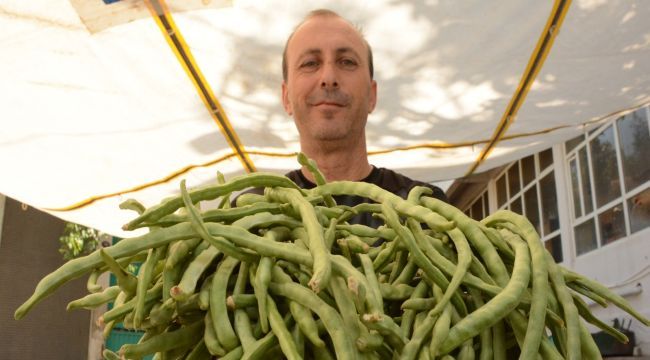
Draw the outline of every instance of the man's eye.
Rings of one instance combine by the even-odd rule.
[[[317,61],[313,60],[309,60],[302,63],[301,63],[300,67],[303,68],[312,68],[318,65]]]
[[[357,63],[355,60],[351,59],[341,59],[340,62],[340,64],[347,68],[357,67]]]

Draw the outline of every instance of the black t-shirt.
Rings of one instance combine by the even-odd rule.
[[[412,188],[416,186],[425,186],[430,188],[434,191],[431,196],[447,202],[447,198],[444,192],[439,188],[433,185],[423,182],[411,179],[390,169],[373,167],[370,174],[365,178],[360,181],[374,184],[405,199]],[[338,195],[333,197],[338,205],[354,206],[363,203],[373,203],[373,201],[359,196],[349,195]],[[306,189],[314,188],[316,185],[310,181],[302,174],[301,170],[294,170],[284,175],[293,181],[300,187]],[[361,213],[348,221],[352,224],[362,224],[376,228],[383,224],[381,221],[372,217],[370,213]]]

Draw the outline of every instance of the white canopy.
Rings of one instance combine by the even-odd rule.
[[[58,216],[119,236],[125,235],[119,228],[136,214],[118,208],[119,202],[132,197],[149,206],[178,191],[178,180],[186,178],[190,187],[214,181],[217,170],[229,177],[246,172],[233,146],[237,144],[257,170],[283,173],[299,166],[292,154],[299,150],[297,133],[290,117],[285,114],[280,103],[281,53],[287,36],[306,13],[315,8],[331,8],[360,26],[373,47],[379,94],[378,107],[370,117],[367,131],[371,162],[427,182],[450,179],[493,168],[575,136],[593,124],[650,102],[650,7],[645,0],[504,1],[450,0],[286,1],[167,0],[167,12],[152,6],[176,24],[156,23],[157,14],[148,10],[143,0],[0,0],[0,170],[0,192]],[[240,142],[230,145],[183,66],[183,55],[174,54],[171,44],[182,37],[194,64],[220,104]],[[72,210],[56,211],[81,202],[85,204]]]

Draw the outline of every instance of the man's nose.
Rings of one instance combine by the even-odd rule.
[[[321,88],[327,89],[336,88],[339,86],[338,77],[335,65],[331,62],[327,62],[322,68],[321,79]]]

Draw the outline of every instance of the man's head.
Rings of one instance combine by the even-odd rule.
[[[286,83],[288,74],[287,61],[287,50],[289,43],[296,31],[303,23],[307,21],[313,17],[320,16],[328,16],[337,17],[343,19],[336,13],[330,10],[326,9],[318,9],[310,12],[298,26],[294,30],[290,35],[287,40],[283,51],[282,62],[282,71],[283,79]],[[367,60],[370,77],[372,80],[374,77],[374,66],[372,49],[360,30],[361,29],[355,28],[359,35],[363,41],[367,48]],[[350,22],[349,24],[353,26]]]
[[[376,84],[372,78],[372,54],[369,46],[361,34],[351,23],[330,10],[317,10],[312,12],[301,22],[288,39],[283,56],[283,71],[282,98],[284,107],[288,114],[293,116],[301,138],[301,144],[317,142],[348,141],[363,141],[365,147],[365,127],[368,114],[374,109],[376,101]]]

